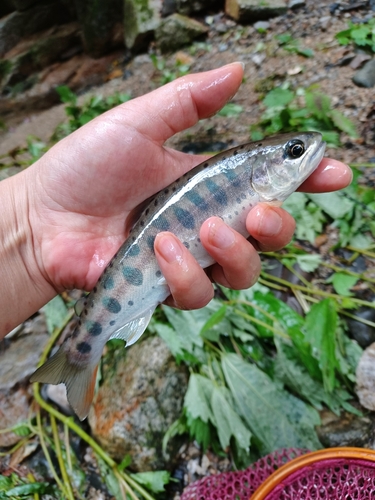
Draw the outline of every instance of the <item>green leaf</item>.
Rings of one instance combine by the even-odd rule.
[[[312,346],[314,357],[318,360],[320,368],[322,372],[324,388],[329,392],[333,392],[335,385],[335,370],[337,363],[335,353],[336,345],[335,338],[338,321],[335,304],[332,299],[326,299],[313,305],[306,317],[305,325],[306,339]]]
[[[214,387],[211,402],[212,410],[221,446],[224,450],[229,446],[231,437],[232,435],[235,439],[238,447],[248,451],[250,446],[251,433],[246,427],[237,413],[233,409],[233,400],[230,391],[225,387]]]
[[[340,112],[336,110],[332,110],[331,113],[331,117],[336,127],[346,133],[352,138],[358,138],[358,134],[354,123],[348,118]]]
[[[263,101],[264,105],[269,108],[276,107],[281,107],[285,106],[291,102],[294,98],[294,94],[290,90],[279,88],[277,88],[270,91],[266,96]]]
[[[6,491],[5,496],[8,497],[19,497],[25,495],[29,496],[35,493],[45,494],[50,486],[47,482],[35,482],[31,483],[17,486]]]
[[[209,379],[198,374],[193,373],[190,377],[187,391],[185,395],[184,406],[188,414],[194,419],[200,418],[205,424],[209,421],[214,422],[213,415],[211,409],[211,400],[214,387],[213,383]]]
[[[205,332],[205,331],[210,329],[219,323],[223,320],[226,314],[227,308],[228,307],[224,304],[215,312],[210,317],[203,326],[201,330],[201,333]]]
[[[68,310],[62,298],[58,295],[45,305],[42,309],[45,315],[47,326],[49,333],[52,333],[55,328],[60,328],[63,324],[66,319],[68,312]]]
[[[27,436],[31,433],[31,429],[30,428],[27,424],[23,424],[21,423],[12,428],[12,432],[19,436],[23,437]]]
[[[167,345],[174,357],[182,356],[184,348],[189,352],[192,348],[191,342],[187,339],[176,334],[176,331],[167,324],[159,323],[155,323],[155,329],[157,333],[164,341]],[[183,341],[186,340],[186,342]]]
[[[240,115],[243,111],[243,107],[240,105],[233,103],[227,103],[217,114],[219,115],[217,116],[228,117],[236,117]]]
[[[302,271],[307,272],[314,272],[319,266],[322,260],[321,256],[318,254],[303,254],[299,255],[296,255],[296,260]]]
[[[76,94],[68,87],[66,86],[60,86],[56,88],[56,90],[60,97],[60,100],[64,103],[71,103],[76,104],[77,98]]]
[[[261,453],[265,454],[279,448],[296,447],[305,447],[311,449],[316,449],[321,447],[315,432],[314,426],[319,424],[319,417],[316,411],[278,386],[264,373],[255,366],[245,362],[235,354],[227,354],[222,356],[222,366],[225,377],[236,404],[238,411],[251,430],[259,445]]]
[[[326,213],[333,219],[336,220],[342,218],[346,215],[352,212],[354,207],[354,202],[343,196],[335,192],[330,193],[312,194],[308,194],[307,196]]]
[[[131,477],[140,484],[144,486],[154,493],[164,492],[165,490],[164,486],[169,483],[171,477],[169,472],[164,470],[149,472],[143,472],[134,474],[130,474]]]
[[[359,277],[349,275],[344,273],[335,272],[325,281],[332,284],[337,294],[347,297],[353,296],[353,294],[350,290],[358,281]]]
[[[12,480],[10,477],[6,476],[4,476],[0,474],[0,492],[8,490],[13,484]]]
[[[132,460],[131,456],[129,454],[125,455],[125,456],[117,467],[117,468],[119,471],[123,471],[125,469],[131,464]]]

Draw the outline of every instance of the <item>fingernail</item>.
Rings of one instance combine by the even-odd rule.
[[[260,217],[259,224],[259,231],[258,229],[260,235],[269,237],[279,234],[282,228],[282,219],[280,215],[276,211],[270,207],[266,209],[261,209],[259,207],[257,215],[261,216]]]
[[[177,261],[179,265],[185,267],[187,266],[183,258],[183,250],[178,242],[167,234],[163,235],[157,235],[157,248],[159,253],[167,263],[171,264]]]
[[[218,248],[225,249],[231,247],[235,241],[235,237],[234,233],[223,221],[219,220],[209,221],[209,228],[208,239],[209,243]]]

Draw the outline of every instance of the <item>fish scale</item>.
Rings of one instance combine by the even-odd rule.
[[[168,297],[170,291],[156,260],[154,249],[154,239],[161,230],[175,233],[203,268],[210,266],[214,261],[201,244],[199,233],[202,223],[210,216],[218,216],[236,231],[247,237],[246,218],[251,208],[260,202],[281,203],[314,171],[323,157],[325,146],[318,132],[305,132],[298,134],[287,134],[237,147],[220,154],[202,163],[162,190],[149,200],[129,234],[127,239],[109,263],[90,294],[79,301],[75,310],[80,317],[77,327],[71,336],[67,337],[58,352],[36,371],[30,380],[55,384],[65,382],[69,402],[81,420],[86,417],[93,397],[97,369],[105,343],[112,338],[120,338],[126,341],[127,346],[133,344],[144,332],[156,307]]]

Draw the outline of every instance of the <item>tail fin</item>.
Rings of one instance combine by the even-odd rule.
[[[64,383],[66,386],[68,402],[81,421],[86,418],[90,408],[93,399],[98,366],[89,365],[82,367],[78,367],[69,363],[64,349],[60,348],[56,354],[55,354],[31,376],[30,381],[54,384]]]

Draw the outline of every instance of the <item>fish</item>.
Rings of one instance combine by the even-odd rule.
[[[124,340],[127,346],[134,344],[146,329],[156,307],[170,295],[169,287],[158,265],[154,250],[154,239],[160,231],[172,231],[190,251],[203,269],[215,263],[200,242],[199,230],[203,222],[211,216],[219,216],[232,228],[247,238],[246,218],[250,210],[260,201],[279,205],[304,182],[317,167],[324,155],[325,144],[319,132],[302,132],[285,134],[235,147],[206,160],[154,195],[144,206],[128,237],[106,267],[92,291],[77,303],[76,312],[80,317],[76,327],[53,356],[32,375],[31,381],[54,384],[65,383],[68,401],[76,414],[82,421],[87,415],[93,399],[97,372],[103,349],[107,341],[115,338]]]

